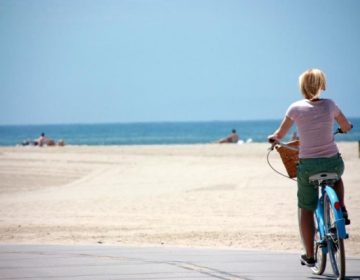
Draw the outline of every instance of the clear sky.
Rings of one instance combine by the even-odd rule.
[[[320,68],[326,73],[328,80],[328,89],[323,96],[334,99],[348,117],[360,117],[360,0],[304,0],[300,1],[284,0],[85,0],[0,0],[0,124],[100,123],[106,122],[189,121],[267,119],[280,119],[290,103],[301,98],[298,88],[298,75],[308,68]]]

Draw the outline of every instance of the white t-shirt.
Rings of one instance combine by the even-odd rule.
[[[298,128],[298,133],[300,141],[300,145],[299,158],[309,158],[332,157],[338,153],[338,149],[334,140],[333,129],[334,118],[339,115],[340,110],[332,100],[328,99],[321,99],[316,101],[312,101],[304,99],[290,105],[285,115],[295,122]]]

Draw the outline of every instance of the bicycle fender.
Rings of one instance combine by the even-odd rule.
[[[337,226],[339,237],[342,239],[347,239],[348,237],[345,226],[345,223],[341,209],[335,209],[334,205],[335,205],[336,202],[339,202],[337,195],[333,188],[326,186],[325,188],[325,192],[326,192],[330,200],[330,204],[332,209],[335,216],[335,222]]]

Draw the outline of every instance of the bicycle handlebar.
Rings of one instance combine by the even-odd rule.
[[[273,150],[276,145],[278,145],[282,146],[291,150],[298,151],[299,149],[288,145],[284,143],[273,138],[271,138],[267,141],[271,144],[271,148],[270,146],[269,150]],[[338,128],[334,133],[334,135],[338,134],[342,134],[347,133],[340,128]],[[351,128],[352,130],[353,126],[351,123]]]
[[[267,157],[267,161],[270,167],[277,173],[285,177],[295,181],[291,176],[289,172],[288,171],[289,176],[286,175],[280,172],[274,168],[271,164],[269,160],[269,156],[276,146],[280,146],[290,150],[298,152],[299,150],[298,146],[294,146],[294,143],[291,145],[282,142],[274,138],[268,138],[268,142],[272,145],[271,146],[268,150]],[[338,128],[334,133],[334,135],[338,134],[339,133],[345,133],[340,129],[342,128]],[[351,128],[352,130],[353,126],[351,123]]]
[[[279,145],[286,148],[290,150],[297,151],[299,151],[299,148],[292,146],[289,145],[283,142],[272,139],[272,142],[270,142],[270,139],[269,141],[271,144],[271,148],[270,146],[269,150],[273,150],[277,144],[278,145]]]
[[[340,134],[347,133],[345,132],[340,128],[339,128],[335,131],[334,135],[335,133],[335,135],[339,133]],[[351,128],[352,130],[353,126],[351,123]]]

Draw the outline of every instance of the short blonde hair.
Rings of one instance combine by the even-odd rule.
[[[320,94],[320,90],[325,90],[326,88],[326,79],[325,75],[321,70],[317,69],[310,69],[302,73],[299,77],[299,83],[300,89],[302,93],[305,98],[311,100],[318,97]]]

